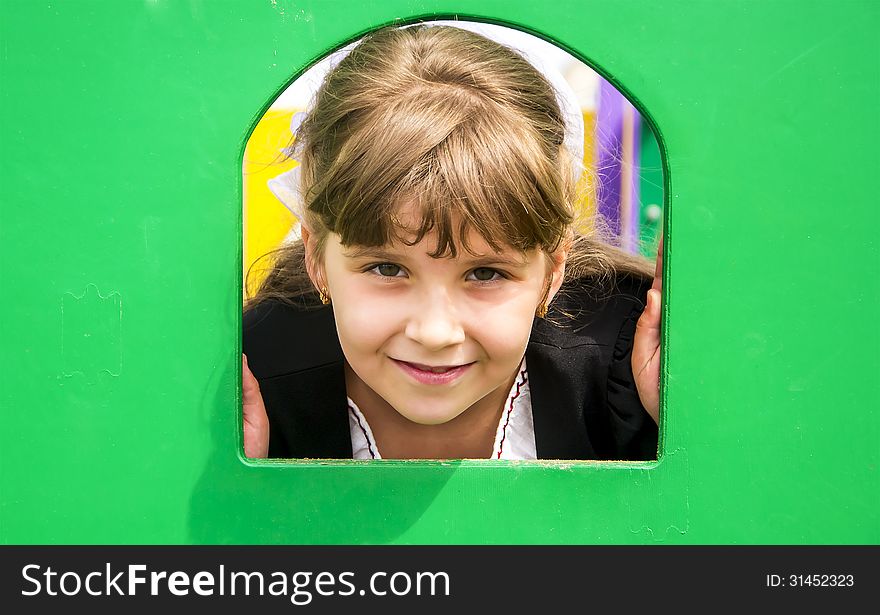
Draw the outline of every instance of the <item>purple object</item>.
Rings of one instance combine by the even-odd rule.
[[[639,139],[641,118],[639,113],[615,87],[603,79],[601,83],[595,140],[597,155],[597,171],[599,183],[597,196],[598,212],[606,221],[611,232],[619,238],[619,246],[631,252],[638,252],[639,224]]]

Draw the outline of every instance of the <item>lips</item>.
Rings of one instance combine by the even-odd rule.
[[[419,370],[424,371],[429,371],[433,373],[445,373],[461,366],[432,366],[415,363],[409,363],[409,365]]]
[[[392,359],[397,366],[407,375],[421,384],[432,385],[440,385],[452,383],[465,373],[474,363],[470,363],[461,365],[441,366],[435,366]]]

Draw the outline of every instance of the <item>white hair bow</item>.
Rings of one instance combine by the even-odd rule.
[[[293,213],[297,220],[285,241],[300,238],[300,227],[304,212],[304,201],[301,186],[301,168],[296,158],[290,158],[298,164],[293,168],[270,179],[267,183],[269,189],[278,200],[289,210]],[[290,126],[291,132],[294,136],[305,117],[305,112],[298,112],[293,115]]]

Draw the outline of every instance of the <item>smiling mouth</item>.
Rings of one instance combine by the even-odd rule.
[[[459,365],[437,366],[408,362],[396,359],[391,360],[413,379],[422,384],[429,384],[433,385],[448,384],[456,380],[468,370],[474,363],[470,363]]]

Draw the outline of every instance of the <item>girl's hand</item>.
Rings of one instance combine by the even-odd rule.
[[[654,421],[659,424],[659,396],[661,341],[661,308],[663,243],[661,239],[658,249],[652,288],[648,291],[647,304],[637,323],[632,355],[632,369],[641,402]]]
[[[264,458],[268,457],[269,431],[269,422],[257,380],[248,368],[247,357],[243,353],[242,358],[243,421],[244,443],[245,456],[249,458]]]

